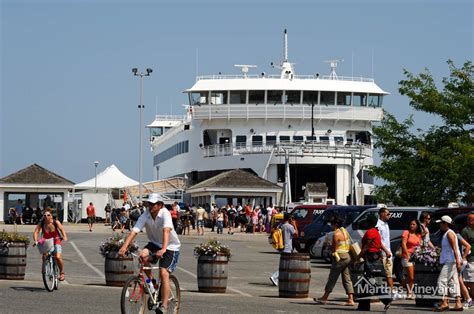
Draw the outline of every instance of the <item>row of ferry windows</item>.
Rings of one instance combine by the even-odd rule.
[[[310,141],[314,142],[318,141],[318,137],[314,136],[292,136],[294,137],[286,136],[279,136],[279,144],[291,143],[291,138],[293,139],[293,143],[303,143],[306,137],[306,141]],[[236,147],[245,147],[247,143],[247,136],[243,135],[236,135]],[[263,145],[263,136],[259,135],[253,135],[251,139],[252,146],[259,146]],[[277,145],[277,136],[265,136],[265,145]],[[330,144],[330,136],[319,136],[319,142],[325,144]],[[344,137],[334,136],[334,144],[343,144],[344,140]],[[350,144],[354,141],[351,139],[347,139],[345,144]]]
[[[237,91],[213,91],[193,92],[189,94],[191,105],[212,104],[218,105],[223,104],[279,104],[283,103],[288,104],[312,104],[319,105],[362,106],[382,107],[383,95],[378,94],[341,92],[319,91],[293,91],[271,90],[251,90],[247,91],[243,90]]]

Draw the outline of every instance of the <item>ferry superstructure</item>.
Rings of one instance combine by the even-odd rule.
[[[389,95],[371,79],[359,77],[343,77],[336,74],[337,60],[330,61],[331,71],[330,76],[310,75],[296,75],[293,64],[288,61],[287,34],[285,29],[284,40],[284,59],[278,67],[282,70],[279,75],[249,74],[255,66],[251,65],[236,65],[243,72],[239,75],[224,75],[198,76],[195,85],[184,91],[190,97],[184,116],[169,116],[157,115],[150,125],[150,142],[154,156],[153,161],[155,179],[162,179],[179,176],[187,177],[192,185],[226,170],[239,168],[251,170],[259,176],[276,183],[289,181],[292,201],[302,200],[304,194],[304,187],[307,182],[325,182],[328,189],[328,197],[334,199],[337,204],[361,203],[367,202],[374,185],[366,167],[373,164],[372,124],[382,119],[382,105],[384,96]]]

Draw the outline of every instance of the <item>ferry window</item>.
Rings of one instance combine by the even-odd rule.
[[[338,92],[337,95],[337,105],[344,106],[350,106],[351,104],[351,93],[345,92]]]
[[[254,135],[253,137],[252,135],[252,146],[262,146],[263,142],[263,136],[258,135]]]
[[[227,91],[211,91],[211,100],[210,98],[211,104],[227,104]]]
[[[317,138],[314,136],[308,136],[306,137],[307,141],[317,141]]]
[[[161,136],[163,133],[163,128],[161,127],[155,127],[150,129],[151,133],[151,136]]]
[[[293,141],[296,143],[302,143],[303,141],[303,136],[293,136]]]
[[[303,103],[306,104],[318,104],[318,92],[316,91],[303,91]]]
[[[244,134],[244,136],[240,135],[237,135],[236,138],[236,147],[239,148],[245,148],[246,146],[246,142],[247,138]]]
[[[335,101],[335,92],[321,92],[321,96],[320,103],[322,105],[334,105]]]
[[[230,103],[233,104],[246,104],[246,91],[230,91]]]
[[[279,139],[281,144],[288,143],[290,143],[290,136],[280,136]]]
[[[205,92],[194,92],[190,94],[191,96],[191,105],[208,104],[208,93],[207,91]]]
[[[353,106],[367,106],[367,94],[359,93],[354,93],[353,100]]]
[[[368,105],[372,107],[381,107],[382,105],[382,98],[384,98],[380,95],[374,94],[369,94],[368,99]]]
[[[338,145],[342,145],[343,143],[343,137],[334,137],[335,144]]]
[[[265,91],[263,90],[249,90],[249,104],[264,104],[265,102]]]
[[[283,91],[279,90],[268,90],[267,93],[267,103],[269,104],[273,104],[282,103],[282,101]]]
[[[285,103],[296,104],[300,104],[300,99],[301,91],[286,91],[285,94]]]
[[[321,143],[325,144],[329,144],[329,137],[327,136],[320,136],[319,138]]]
[[[276,136],[266,136],[266,145],[275,145],[276,143]]]

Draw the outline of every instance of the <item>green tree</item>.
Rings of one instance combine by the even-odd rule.
[[[474,203],[474,135],[473,131],[474,121],[474,88],[473,81],[474,67],[471,61],[466,62],[458,69],[452,61],[448,60],[450,75],[442,80],[443,90],[439,91],[428,69],[416,76],[404,69],[405,80],[399,82],[399,93],[410,97],[410,106],[417,110],[441,118],[443,125],[433,125],[426,131],[419,129],[413,130],[414,124],[413,115],[399,123],[394,116],[386,112],[380,126],[374,126],[375,146],[380,152],[382,159],[381,165],[370,167],[371,174],[383,180],[384,184],[375,188],[374,194],[378,201],[402,205],[433,205],[446,206],[448,202],[460,200],[469,204]]]

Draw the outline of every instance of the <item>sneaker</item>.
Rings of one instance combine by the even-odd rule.
[[[468,309],[471,307],[472,307],[472,299],[467,301],[463,304],[463,308],[467,310]]]
[[[274,278],[271,276],[269,278],[273,284],[274,286],[278,286],[278,281]]]
[[[159,310],[158,313],[167,313],[168,309],[168,307],[165,308],[163,305],[159,305],[161,306],[157,309]]]

